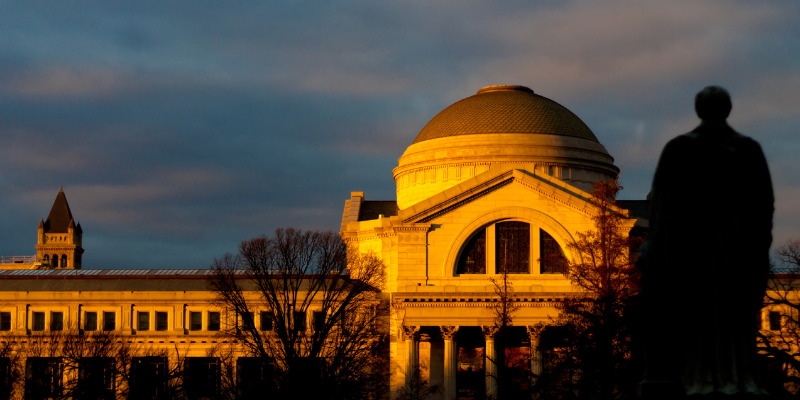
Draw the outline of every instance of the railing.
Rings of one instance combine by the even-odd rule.
[[[0,256],[0,264],[32,264],[38,262],[38,257],[35,255],[31,256]]]

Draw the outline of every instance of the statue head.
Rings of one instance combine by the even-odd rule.
[[[730,95],[724,88],[717,86],[708,86],[698,93],[695,98],[695,110],[700,119],[706,121],[724,121],[730,113],[732,106]]]

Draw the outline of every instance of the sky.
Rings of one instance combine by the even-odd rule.
[[[660,152],[667,140],[693,129],[699,122],[693,110],[693,96],[706,85],[722,85],[731,93],[734,107],[728,123],[760,142],[770,165],[776,197],[773,247],[800,236],[800,17],[800,3],[772,1],[474,1],[360,0],[326,1],[29,1],[0,1],[0,255],[33,255],[39,219],[46,217],[61,185],[84,232],[83,268],[205,268],[246,239],[286,226],[338,231],[345,201],[352,191],[364,191],[367,200],[395,200],[392,168],[426,123],[442,109],[488,85],[522,84],[572,110],[590,127],[621,169],[622,199],[645,199]],[[719,196],[722,202],[748,187],[744,183]]]

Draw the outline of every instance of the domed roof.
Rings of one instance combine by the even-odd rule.
[[[513,85],[496,85],[482,88],[474,95],[454,103],[435,116],[422,130],[413,143],[439,138],[464,135],[502,133],[539,134],[566,136],[584,139],[599,143],[597,138],[583,121],[565,107],[552,100],[536,94],[528,87]]]

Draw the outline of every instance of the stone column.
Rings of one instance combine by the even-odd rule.
[[[485,339],[485,366],[486,382],[485,384],[487,397],[492,398],[497,398],[497,382],[498,360],[495,347],[495,335],[499,329],[493,326],[483,326],[483,332]]]
[[[405,342],[406,350],[405,387],[408,394],[412,394],[415,388],[414,387],[417,383],[414,378],[418,375],[418,343],[419,337],[418,333],[420,326],[402,326],[403,337]]]
[[[530,370],[532,379],[531,384],[535,384],[538,377],[543,372],[543,355],[539,344],[539,332],[535,331],[534,326],[528,326],[527,329],[530,341]]]
[[[459,326],[440,326],[441,333],[444,341],[444,400],[454,400],[457,395],[457,387],[456,378],[458,357],[458,353],[455,340]]]

